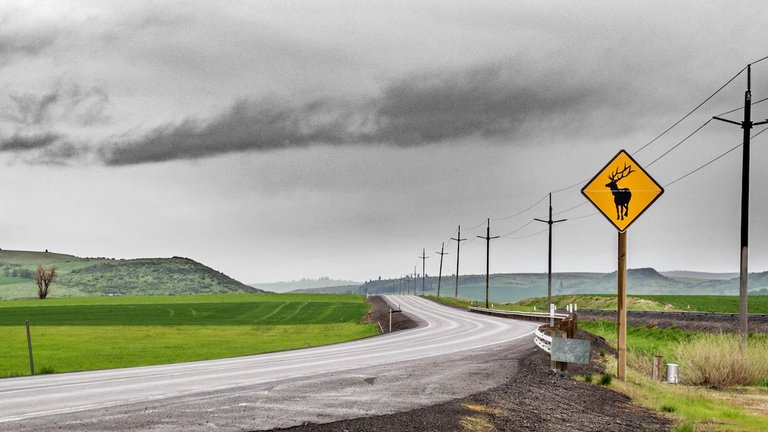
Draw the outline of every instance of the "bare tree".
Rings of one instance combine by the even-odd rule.
[[[34,279],[38,287],[38,295],[41,300],[47,298],[48,293],[50,284],[55,280],[57,275],[55,266],[51,266],[47,271],[42,265],[39,265],[34,275]]]

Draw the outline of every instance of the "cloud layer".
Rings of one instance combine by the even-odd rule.
[[[476,137],[492,139],[525,134],[525,125],[532,121],[540,122],[542,117],[551,119],[598,101],[600,92],[583,86],[543,89],[515,73],[510,67],[488,66],[459,72],[422,74],[397,81],[386,87],[379,95],[362,100],[320,99],[301,104],[294,104],[274,99],[240,100],[225,112],[210,119],[186,119],[180,123],[163,125],[135,139],[113,141],[100,146],[99,154],[106,165],[127,165],[185,159],[197,159],[235,152],[266,151],[313,145],[354,145],[381,144],[397,146],[418,146]]]

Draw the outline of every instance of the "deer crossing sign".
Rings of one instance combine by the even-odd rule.
[[[625,231],[665,190],[625,151],[621,149],[616,156],[587,183],[581,191],[584,196],[621,232]]]

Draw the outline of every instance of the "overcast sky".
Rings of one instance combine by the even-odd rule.
[[[575,185],[552,196],[556,217],[570,219],[554,230],[554,271],[615,271],[616,231],[580,194],[580,189],[619,149],[626,149],[664,187],[741,142],[739,126],[714,121],[657,162],[651,163],[712,117],[742,105],[747,73],[741,74],[706,104],[654,143],[638,151],[748,65],[768,55],[768,10],[762,1],[432,1],[172,1],[4,1],[0,4],[0,188],[0,247],[121,258],[186,256],[247,283],[323,277],[359,280],[398,276],[422,267],[417,257],[427,248],[427,273],[437,275],[441,242],[446,242],[445,274],[455,273],[456,229],[461,223],[463,236],[461,274],[485,271],[485,220],[491,217],[491,235],[505,236],[491,243],[491,272],[545,272],[547,259],[546,225],[530,220],[547,217],[546,193]],[[738,272],[741,148],[675,184],[629,229],[628,266],[723,272]],[[768,271],[768,133],[753,140],[750,251],[750,271]],[[768,97],[768,60],[752,67],[753,101]],[[767,103],[753,106],[754,121],[768,117]],[[742,110],[726,116],[740,121]]]

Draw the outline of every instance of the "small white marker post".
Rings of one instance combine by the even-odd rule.
[[[557,307],[553,304],[550,304],[550,327],[554,327],[554,316],[556,308]]]

